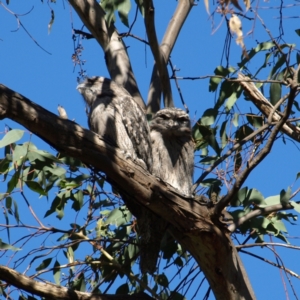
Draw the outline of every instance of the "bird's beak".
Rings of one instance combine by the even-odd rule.
[[[85,85],[86,84],[83,83],[79,84],[76,88],[80,93],[82,89],[83,90],[85,87]]]

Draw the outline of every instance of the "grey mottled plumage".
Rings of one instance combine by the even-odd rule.
[[[90,129],[102,137],[109,143],[125,152],[126,156],[131,158],[139,164],[151,172],[152,168],[152,158],[149,128],[146,117],[143,111],[126,90],[109,79],[102,77],[93,77],[85,80],[83,83],[79,84],[77,88],[82,95],[87,105],[88,111],[88,123]]]
[[[194,162],[194,143],[192,139],[190,119],[187,113],[180,109],[174,108],[166,108],[157,112],[154,116],[150,124],[150,132],[152,145],[153,163],[153,169],[152,173],[174,187],[181,193],[187,196],[191,196]],[[142,218],[149,221],[148,232],[143,235],[149,238],[140,246],[146,248],[141,250],[141,261],[144,269],[151,273],[155,272],[158,255],[160,250],[160,245],[167,228],[167,222],[155,215],[148,213],[147,217]]]
[[[153,169],[152,173],[171,185],[184,195],[191,196],[191,190],[193,181],[194,159],[194,143],[192,139],[191,125],[189,115],[183,110],[176,108],[166,108],[157,112],[152,119],[150,126],[153,160]]]
[[[143,111],[126,90],[110,80],[102,77],[93,77],[78,85],[77,89],[82,94],[87,105],[88,115],[88,122],[90,129],[102,137],[108,143],[121,149],[126,155],[136,161],[138,164],[152,172],[152,156],[150,134],[149,126],[145,115]],[[133,213],[137,219],[138,227],[138,231],[140,238],[140,251],[141,253],[140,266],[142,272],[154,272],[156,265],[156,257],[150,268],[147,267],[149,262],[148,255],[151,255],[147,247],[152,238],[149,234],[153,232],[149,229],[153,220],[158,217],[142,205],[133,204],[124,191],[120,191],[121,195],[129,209]]]

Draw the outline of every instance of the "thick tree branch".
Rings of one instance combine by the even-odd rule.
[[[271,150],[278,133],[280,132],[288,119],[291,112],[292,107],[298,88],[297,77],[290,81],[290,92],[288,100],[287,105],[282,118],[277,123],[274,127],[269,137],[265,147],[260,151],[256,157],[249,163],[244,171],[240,175],[236,180],[232,188],[227,195],[220,200],[215,207],[215,214],[218,216],[221,212],[230,202],[232,198],[233,198],[254,168],[262,162],[265,157],[269,154]],[[267,107],[267,103],[264,103],[264,106]],[[268,112],[272,113],[272,109]]]
[[[32,279],[26,276],[21,274],[14,270],[4,266],[0,266],[0,279],[8,284],[12,285],[29,293],[32,293],[39,296],[44,297],[47,299],[66,300],[70,299],[71,300],[77,299],[86,300],[148,300],[153,299],[148,295],[144,293],[135,294],[131,295],[103,295],[80,292],[56,285],[49,282],[39,282]]]
[[[2,85],[0,85],[0,119],[9,118],[24,126],[35,134],[60,151],[77,158],[87,164],[91,165],[107,174],[108,178],[129,195],[133,205],[137,203],[146,207],[170,223],[169,229],[174,236],[192,255],[204,273],[217,299],[254,299],[255,297],[243,266],[228,233],[227,228],[216,219],[214,224],[211,219],[211,209],[197,201],[179,196],[176,190],[162,182],[129,159],[126,159],[121,151],[107,144],[97,135],[71,121],[62,119]]]
[[[189,13],[194,5],[194,0],[179,0],[177,7],[173,16],[170,21],[160,46],[160,49],[164,56],[165,62],[169,59],[170,55],[178,37],[181,29]],[[157,60],[153,68],[147,102],[147,113],[152,114],[156,112],[160,109],[161,89],[161,79],[158,71],[161,67],[157,67]],[[164,102],[165,107],[169,107],[168,103]],[[162,82],[162,86],[164,86],[164,82]]]
[[[125,45],[119,35],[112,23],[108,29],[104,16],[105,16],[105,13],[97,1],[93,0],[69,0],[69,2],[75,10],[85,25],[99,43],[105,53],[105,61],[112,80],[116,82],[127,90],[138,104],[145,110],[145,105],[137,85],[126,49]]]

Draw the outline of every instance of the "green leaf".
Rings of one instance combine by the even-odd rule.
[[[248,121],[252,126],[256,128],[260,128],[263,124],[263,122],[264,118],[261,116],[254,115],[250,113],[246,115],[246,117]]]
[[[224,104],[225,100],[229,98],[236,90],[237,84],[232,82],[226,81],[224,81],[221,85],[219,96],[219,97],[215,106],[216,111],[217,110]]]
[[[288,232],[284,224],[281,220],[277,220],[276,218],[272,218],[272,222],[274,227],[275,227],[278,232],[277,231],[277,236],[280,232],[284,232],[286,233]]]
[[[225,109],[228,114],[236,102],[236,100],[240,97],[242,90],[241,86],[235,84],[233,87],[233,91],[229,98],[228,99],[225,105]]]
[[[233,125],[236,127],[238,127],[239,118],[239,114],[237,113],[235,113],[233,118],[232,121]]]
[[[83,194],[82,190],[78,190],[74,195],[73,193],[71,198],[74,199],[74,203],[73,203],[72,207],[75,211],[79,211],[83,205]]]
[[[231,201],[231,206],[236,207],[241,206],[243,202],[246,198],[248,192],[248,188],[247,187],[243,187],[245,188],[240,189],[235,196]]]
[[[138,6],[139,10],[143,17],[145,16],[144,5],[144,0],[135,0],[135,1]]]
[[[139,252],[139,248],[138,247],[136,244],[129,244],[128,247],[128,256],[130,260],[131,260],[136,257]]]
[[[297,203],[293,201],[290,201],[290,203],[297,212],[300,213],[300,204]]]
[[[17,248],[11,245],[7,244],[3,242],[2,243],[2,239],[0,239],[0,249],[3,250],[7,250],[18,251],[22,250],[21,248]]]
[[[14,211],[14,216],[18,224],[20,222],[18,210],[18,205],[16,201],[14,200],[13,199]]]
[[[31,181],[27,180],[26,182],[25,180],[25,184],[26,184],[28,188],[37,193],[44,196],[47,196],[47,194],[40,184],[39,183],[35,181]]]
[[[199,148],[198,148],[199,146],[203,146],[205,142],[214,149],[218,156],[220,155],[221,150],[217,142],[216,137],[216,132],[217,128],[211,128],[207,126],[202,125],[197,122],[198,129],[201,135],[202,135],[202,140],[201,138],[200,142],[198,147],[198,141],[196,139],[196,147],[197,151]]]
[[[284,206],[288,205],[291,197],[291,189],[289,186],[286,191],[284,190],[283,189],[280,193],[280,203]]]
[[[53,164],[52,167],[48,166],[46,166],[42,169],[45,171],[47,171],[59,178],[65,175],[66,173],[66,169],[63,168]]]
[[[249,52],[248,53],[248,57],[244,58],[241,63],[238,63],[239,68],[245,67],[243,66],[250,61],[256,54],[262,51],[265,51],[270,49],[274,47],[276,45],[272,42],[264,42],[259,44]]]
[[[222,182],[218,179],[214,178],[210,178],[206,179],[201,182],[201,186],[207,187],[211,188],[209,187],[216,186],[222,186]]]
[[[281,84],[277,83],[271,83],[270,86],[270,101],[273,106],[275,106],[277,102],[281,99],[282,89]]]
[[[123,284],[117,288],[116,293],[116,294],[120,294],[127,295],[129,292],[129,287],[127,283],[125,283]]]
[[[129,27],[128,16],[129,12],[131,8],[131,1],[129,0],[121,0],[123,1],[118,0],[119,3],[117,7],[119,16],[121,21],[125,26]]]
[[[206,157],[201,160],[200,159],[200,163],[206,165],[210,165],[214,163],[219,157],[215,156],[208,156],[210,157]]]
[[[48,258],[44,260],[43,260],[41,264],[36,268],[36,271],[39,271],[44,269],[48,267],[50,264],[52,260],[52,258]]]
[[[7,185],[7,193],[10,194],[16,186],[17,186],[20,174],[20,170],[18,169],[13,175]]]
[[[10,211],[11,211],[12,203],[12,199],[9,195],[7,198],[6,196],[5,207]]]
[[[246,207],[253,205],[253,204],[258,205],[262,205],[266,204],[266,203],[263,196],[258,190],[254,189],[249,189],[251,190],[248,190],[246,197],[243,202],[243,206]]]
[[[16,146],[13,152],[13,162],[21,161],[17,163],[19,167],[25,161],[28,151],[28,146],[26,145],[16,145]]]
[[[155,282],[157,283],[161,286],[167,288],[168,288],[169,284],[168,279],[163,272],[162,274],[161,274],[157,276],[156,275]]]
[[[53,275],[55,282],[58,285],[60,285],[60,278],[61,274],[60,263],[56,260],[54,264]]]
[[[178,256],[179,257],[176,257],[175,261],[174,259],[174,264],[180,267],[182,267],[184,264],[182,259]]]
[[[86,288],[84,274],[82,271],[79,276],[74,280],[73,285],[73,289],[78,290],[76,291],[86,292]]]
[[[253,133],[253,129],[248,126],[249,125],[244,125],[240,127],[236,132],[235,136],[238,141],[240,141],[244,139],[246,137]],[[252,139],[253,140],[255,137],[252,138]]]
[[[235,69],[231,67],[227,68],[225,68],[222,66],[218,66],[214,71],[215,75],[222,76],[225,78],[227,76],[231,73],[235,72]],[[209,84],[209,91],[212,92],[216,91],[218,84],[224,79],[217,77],[211,77]]]
[[[44,217],[46,217],[50,215],[55,212],[57,213],[57,217],[60,219],[62,219],[64,215],[64,208],[68,199],[69,199],[71,195],[70,191],[62,191],[55,197],[51,205],[51,207],[46,213]]]
[[[224,121],[221,126],[219,135],[220,133],[221,144],[221,148],[224,149],[227,144],[228,140],[228,135],[227,137],[226,131],[227,121]]]
[[[54,162],[58,163],[62,162],[59,159],[48,152],[43,150],[31,150],[28,154],[28,159],[32,162],[37,160],[46,163],[51,164]]]
[[[122,226],[120,225],[126,224],[130,221],[131,215],[128,210],[125,206],[121,206],[121,207],[115,209],[111,211],[111,212],[108,216],[104,224],[109,224],[114,225],[117,227]]]
[[[215,121],[216,118],[218,114],[218,110],[210,108],[211,109],[207,109],[203,114],[203,115],[200,120],[201,120],[201,124],[207,126],[212,125]]]
[[[15,130],[10,130],[0,141],[0,148],[4,147],[15,142],[19,140],[23,137],[24,133],[24,130],[13,129]]]
[[[265,200],[266,204],[265,206],[269,206],[273,205],[280,204],[280,196],[278,195],[274,195],[276,196],[271,196],[266,198]],[[263,206],[265,205],[261,206],[261,207],[265,207]]]
[[[170,297],[168,297],[169,299],[176,300],[184,300],[188,299],[181,294],[177,292],[172,291],[170,294]]]
[[[272,68],[268,78],[269,79],[273,78],[273,76],[282,65],[287,62],[287,55],[285,54],[281,55],[280,53],[279,56],[279,57],[273,68]]]

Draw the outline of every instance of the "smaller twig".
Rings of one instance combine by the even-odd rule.
[[[189,113],[189,110],[183,98],[183,96],[177,79],[176,74],[177,68],[176,70],[172,63],[171,59],[169,59],[169,63],[171,67],[172,71],[172,75],[171,75],[170,79],[174,79],[175,81],[176,86],[182,103],[185,108],[186,112]]]
[[[33,8],[27,13],[22,15],[21,14],[17,14],[8,9],[0,0],[0,5],[7,11],[14,16],[17,20],[18,25],[19,25],[24,29],[27,34],[37,46],[41,48],[44,51],[50,55],[52,55],[52,54],[42,47],[33,37],[24,26],[21,21],[20,22],[19,16],[22,16],[27,14],[31,12]]]
[[[21,190],[21,194],[25,201],[32,215],[38,223],[42,228],[42,229],[46,229],[42,222],[39,219],[36,215],[29,202],[24,194],[23,190],[22,192]]]
[[[268,242],[264,242],[262,243],[254,243],[250,244],[236,245],[236,249],[242,249],[246,248],[261,247],[270,246],[283,247],[291,249],[300,250],[300,246],[296,246],[287,244],[279,243]]]
[[[126,33],[120,33],[119,36],[121,37],[125,37],[129,36],[138,40],[142,42],[147,45],[149,45],[149,42],[144,39],[141,38],[133,34],[125,32]]]
[[[291,270],[288,269],[283,267],[276,263],[262,257],[257,255],[244,250],[240,249],[240,252],[246,254],[247,254],[254,257],[267,263],[273,266],[283,270],[293,276],[299,279],[300,279],[300,276]]]
[[[73,30],[75,34],[79,34],[83,36],[84,38],[89,39],[93,39],[94,37],[92,34],[85,32],[81,30],[75,29],[73,29]]]

